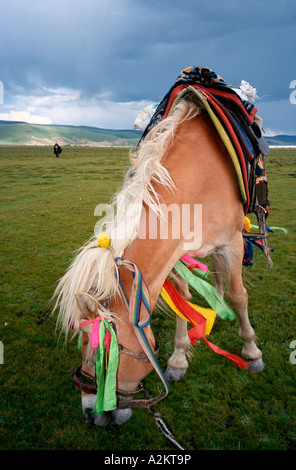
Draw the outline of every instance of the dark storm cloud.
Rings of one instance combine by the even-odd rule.
[[[118,102],[161,99],[182,69],[190,65],[202,65],[213,69],[229,83],[237,87],[243,78],[255,86],[263,102],[289,99],[289,83],[296,78],[296,70],[294,57],[296,5],[293,0],[264,0],[260,1],[226,0],[220,2],[192,0],[148,0],[46,0],[42,2],[17,0],[1,0],[0,55],[0,78],[9,94],[42,96],[45,88],[66,88],[80,90],[80,99],[100,99]]]

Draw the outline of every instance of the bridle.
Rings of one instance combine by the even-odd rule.
[[[119,350],[119,354],[125,354],[129,355],[134,358],[141,362],[150,362],[149,359],[144,352],[144,351],[140,353],[136,353],[127,348],[121,344],[118,344]],[[157,343],[156,341],[156,346],[154,354],[154,355],[157,359],[159,347]]]
[[[127,391],[120,389],[116,389],[118,400],[118,404],[117,409],[134,408],[150,408],[160,401],[165,396],[160,395],[152,399],[144,387],[142,383],[140,383],[138,389],[134,391]],[[84,371],[81,364],[75,369],[73,377],[73,382],[78,389],[88,394],[97,394],[97,388],[96,377]],[[136,353],[127,348],[121,344],[119,344],[119,355],[124,354],[130,355],[132,357],[141,362],[150,362],[149,359],[144,352]],[[141,399],[133,400],[134,397],[142,392],[145,398]],[[158,354],[158,345],[156,341],[156,349],[154,353],[156,358]]]

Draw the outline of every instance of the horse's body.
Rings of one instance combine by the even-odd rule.
[[[248,297],[242,281],[242,262],[244,250],[242,233],[244,221],[244,213],[239,186],[234,168],[227,151],[208,116],[199,109],[196,104],[182,101],[171,116],[159,124],[150,132],[137,153],[135,175],[128,181],[120,194],[133,202],[141,203],[142,210],[138,214],[138,221],[125,241],[112,239],[112,230],[118,222],[112,219],[108,228],[115,255],[130,260],[138,267],[149,290],[151,309],[155,306],[164,282],[177,261],[186,253],[199,259],[211,255],[216,276],[216,289],[223,296],[222,273],[225,267],[229,275],[229,299],[238,314],[240,323],[240,336],[243,342],[242,357],[249,361],[261,361],[261,352],[256,345],[254,332],[249,322],[247,309]],[[70,325],[79,330],[79,321],[90,312],[89,317],[97,315],[94,310],[82,302],[78,302],[80,309],[76,306],[74,296],[78,291],[93,292],[98,301],[104,298],[111,299],[110,308],[119,318],[116,324],[118,342],[136,354],[142,352],[142,348],[129,321],[127,308],[117,290],[114,261],[110,252],[97,246],[93,239],[81,252],[72,266],[61,281],[58,289],[61,311],[66,312],[65,329]],[[156,197],[167,206],[174,204],[181,209],[184,204],[189,204],[191,225],[187,224],[187,233],[180,227],[180,237],[172,237],[170,221],[165,216],[162,223],[169,228],[167,239],[149,238],[150,221],[148,207],[157,207]],[[118,390],[135,391],[140,381],[153,370],[150,363],[141,361],[129,354],[120,354],[117,381]],[[188,369],[187,355],[190,346],[186,321],[177,317],[177,324],[174,353],[168,363],[171,378],[179,377]],[[188,250],[188,241],[194,218],[194,204],[200,204],[202,208],[202,240],[194,246],[194,238]],[[118,271],[123,288],[128,298],[131,292],[132,274],[126,269],[119,267]],[[88,335],[83,333],[84,340],[82,351],[84,358],[83,368],[91,375],[95,375],[93,365],[85,359]],[[145,332],[152,349],[156,348],[151,326],[146,326]],[[115,422],[122,422],[129,417],[124,410],[116,410]],[[85,413],[93,399],[83,393],[83,405]],[[101,415],[96,424],[103,425],[107,420]],[[138,189],[137,199],[132,199],[131,194]],[[161,135],[166,135],[166,143],[161,142]]]

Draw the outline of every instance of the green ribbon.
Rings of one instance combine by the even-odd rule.
[[[202,297],[204,297],[213,310],[215,310],[217,314],[220,318],[234,320],[236,316],[235,313],[230,306],[228,306],[224,300],[220,296],[214,287],[203,279],[200,278],[191,273],[191,272],[180,260],[175,264],[174,268],[179,274],[182,278],[186,280],[190,286],[196,290]]]
[[[116,387],[116,377],[119,360],[119,349],[116,334],[108,321],[103,320],[100,322],[99,337],[99,345],[97,350],[96,365],[97,387],[97,396],[93,412],[97,414],[103,414],[104,411],[110,411],[117,408]],[[111,332],[111,339],[107,370],[105,366],[105,356],[106,350],[104,342],[106,328]]]
[[[268,227],[272,230],[280,230],[284,231],[285,235],[289,234],[288,233],[288,230],[286,228],[282,227],[272,226],[274,227]],[[251,224],[252,228],[260,229],[259,228],[259,227],[260,226],[256,225]]]

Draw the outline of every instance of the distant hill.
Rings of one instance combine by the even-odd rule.
[[[142,133],[136,130],[112,130],[83,126],[36,125],[23,122],[5,121],[0,121],[0,145],[46,145],[53,146],[56,141],[62,146],[70,145],[71,146],[136,146]]]
[[[5,121],[0,121],[0,145],[46,145],[53,146],[56,141],[62,146],[70,145],[71,146],[136,146],[141,136],[141,132],[137,130],[114,130],[83,126],[41,125],[31,124],[23,122]],[[265,136],[267,143],[271,146],[296,146],[296,136],[284,135],[277,135],[275,136]]]
[[[265,140],[267,141],[268,145],[273,146],[295,146],[296,148],[296,136],[290,135],[278,135],[274,136],[265,136]]]

